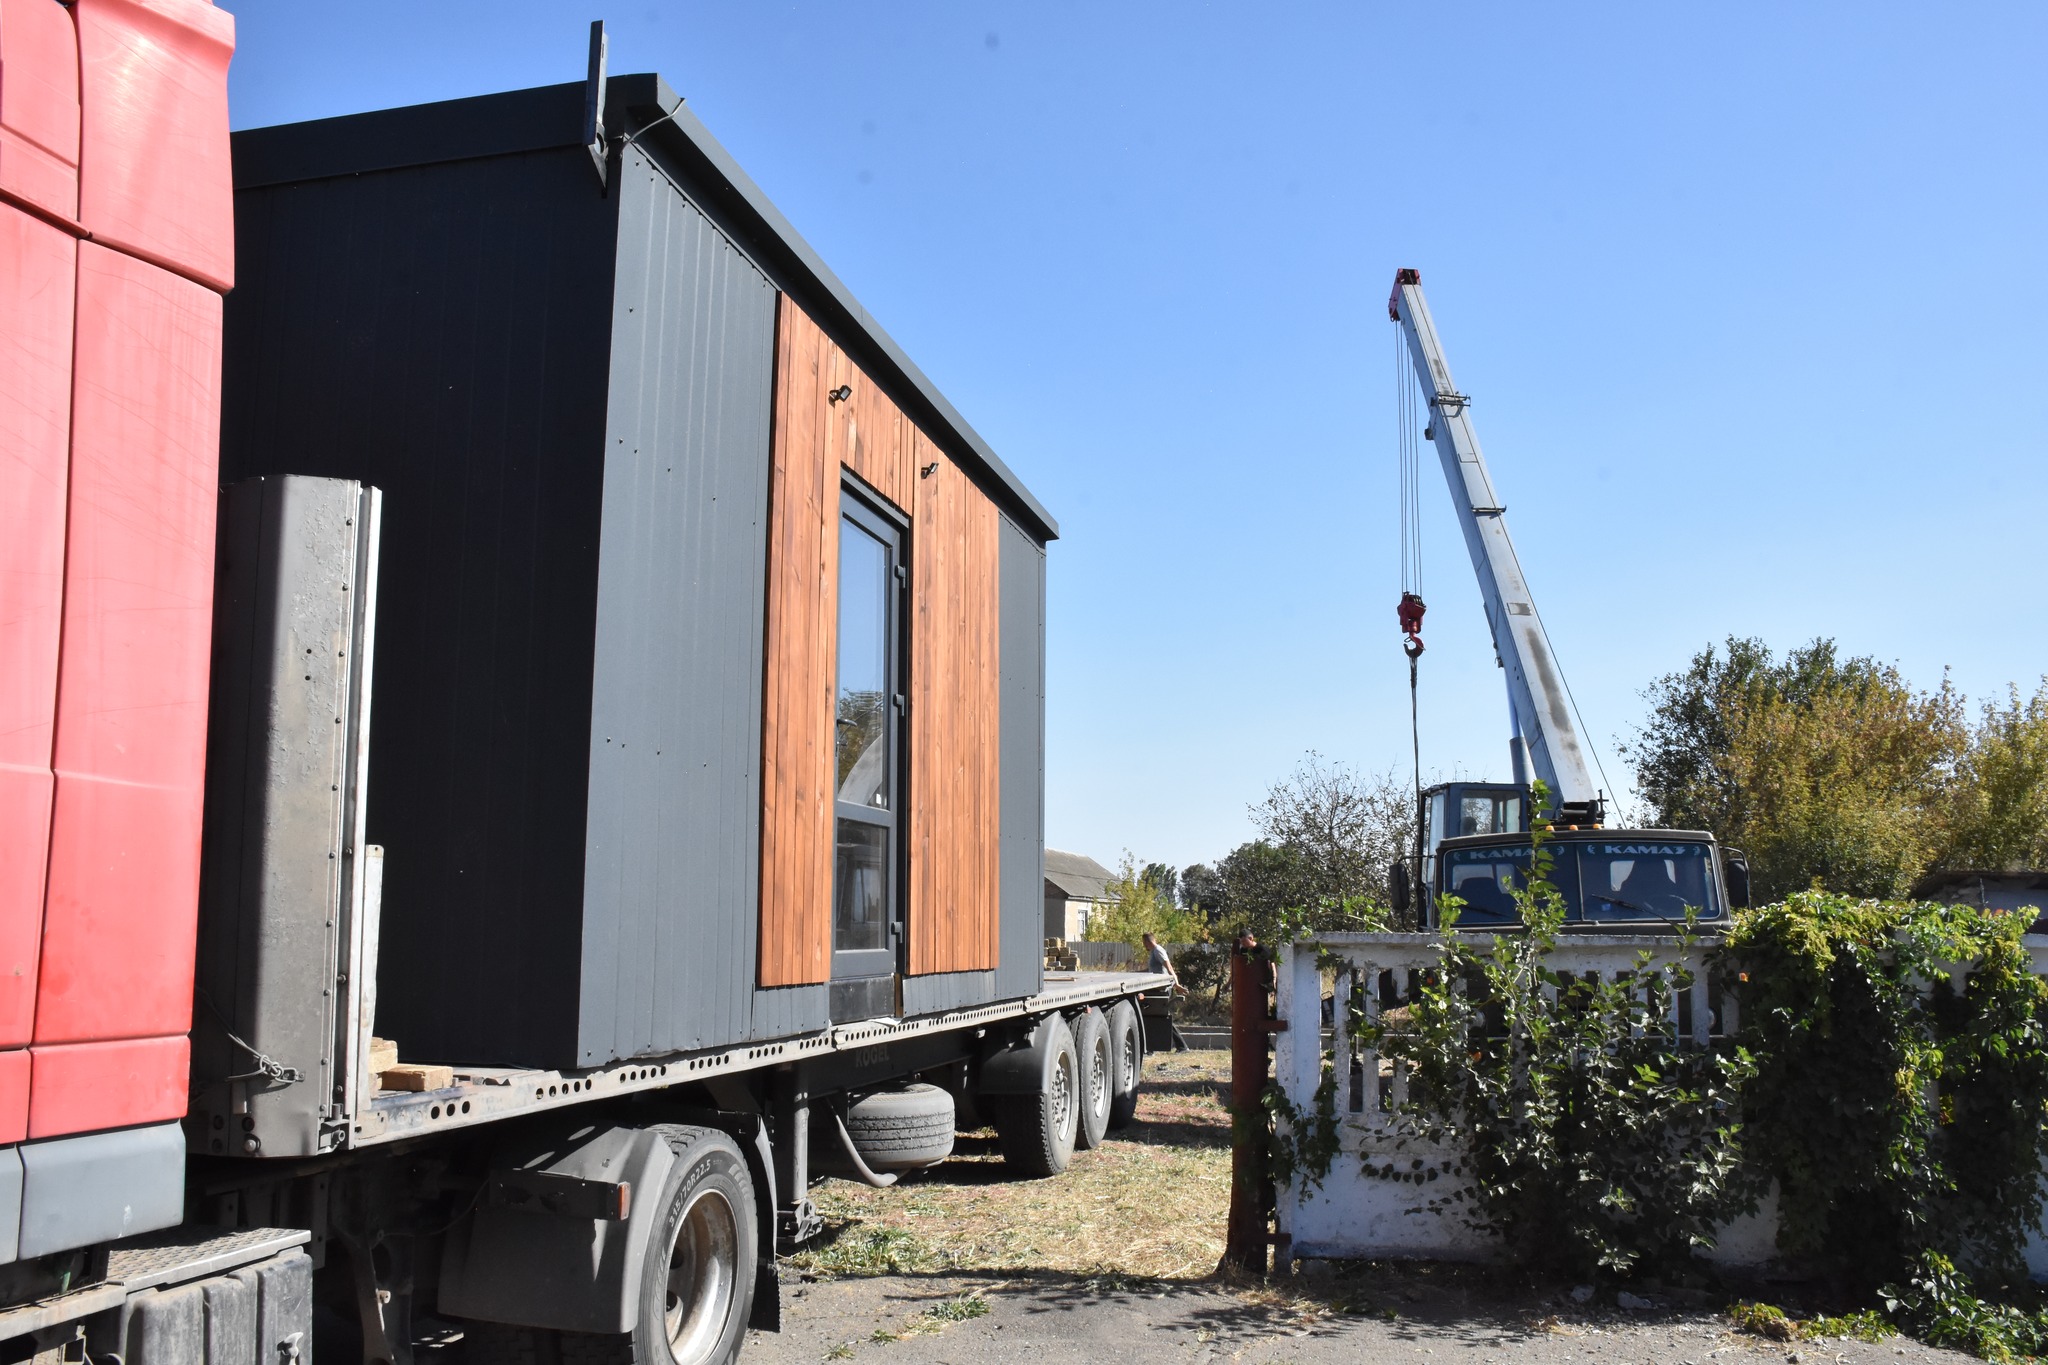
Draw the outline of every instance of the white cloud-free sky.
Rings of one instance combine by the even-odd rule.
[[[1251,833],[1245,807],[1310,749],[1372,771],[1409,764],[1407,677],[1393,614],[1398,584],[1392,339],[1383,304],[1396,266],[1419,267],[1546,624],[1614,785],[1629,786],[1616,746],[1643,719],[1642,687],[1732,631],[1788,648],[1820,634],[1981,698],[2048,672],[2040,529],[2048,487],[2048,79],[2048,8],[2028,3],[1783,5],[723,3],[584,8],[507,0],[227,0],[240,29],[230,88],[239,128],[582,78],[588,20],[608,19],[613,72],[660,70],[862,300],[1061,520],[1050,563],[1047,837],[1057,847],[1180,864],[1216,857]],[[1423,490],[1428,621],[1420,710],[1425,768],[1505,777],[1505,703],[1464,553],[1433,463]]]

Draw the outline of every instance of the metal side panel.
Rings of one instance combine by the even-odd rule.
[[[183,1215],[185,1140],[177,1122],[27,1143],[18,1148],[23,1169],[18,1257],[25,1258],[55,1253],[175,1225]]]
[[[23,1169],[18,1148],[11,1146],[0,1149],[0,1265],[17,1260],[22,1207]]]
[[[902,1016],[914,1017],[985,1004],[995,999],[997,974],[993,971],[968,971],[902,977]]]
[[[1044,888],[1044,702],[1045,550],[1007,518],[999,531],[1000,668],[999,803],[1000,818],[998,964],[994,993],[1002,997],[1035,995],[1043,986]]]
[[[340,1140],[348,1077],[361,1033],[357,999],[363,908],[361,785],[367,768],[369,668],[379,497],[351,480],[269,476],[236,484],[224,494],[203,873],[199,989],[194,1052],[194,1143],[200,1150],[231,1155],[303,1156],[329,1149]]]
[[[759,1037],[752,1025],[759,888],[763,653],[776,291],[760,271],[635,149],[627,149],[615,179],[619,218],[593,668],[578,1041],[581,1066]],[[813,996],[818,1011],[805,1025],[824,1023],[823,999]]]

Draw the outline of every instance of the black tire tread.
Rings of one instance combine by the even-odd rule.
[[[903,1169],[933,1165],[950,1155],[954,1147],[955,1111],[951,1095],[939,1087],[919,1084],[902,1090],[874,1093],[850,1106],[846,1119],[848,1134],[865,1161],[874,1169]]]
[[[1091,1150],[1099,1146],[1106,1136],[1115,1096],[1115,1063],[1109,1049],[1107,1022],[1101,1011],[1091,1006],[1077,1016],[1072,1025],[1077,1067],[1077,1112],[1075,1150]],[[1101,1111],[1093,1111],[1090,1100],[1090,1073],[1094,1054],[1099,1048],[1104,1064],[1104,1095]]]
[[[1044,1178],[1059,1175],[1067,1169],[1074,1148],[1071,1139],[1062,1145],[1053,1129],[1051,1095],[1042,1089],[1038,1093],[992,1097],[986,1102],[994,1105],[993,1117],[1006,1165],[1029,1178]],[[1062,1020],[1058,1022],[1055,1046],[1063,1045],[1071,1054],[1073,1047],[1073,1036]]]
[[[1106,1025],[1112,1060],[1112,1094],[1108,1126],[1110,1131],[1119,1131],[1129,1126],[1134,1120],[1142,1073],[1144,1054],[1144,1037],[1135,1008],[1128,999],[1119,1001],[1107,1012]],[[1134,1039],[1137,1065],[1133,1074],[1124,1076],[1122,1040],[1126,1029]]]

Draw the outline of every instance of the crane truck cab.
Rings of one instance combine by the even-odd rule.
[[[1544,841],[1553,861],[1548,879],[1565,901],[1565,930],[1666,931],[1690,919],[1704,929],[1725,926],[1732,910],[1748,903],[1748,868],[1742,853],[1721,849],[1710,832],[1663,829],[1611,829],[1555,823]],[[1528,884],[1534,854],[1529,819],[1531,792],[1513,784],[1452,781],[1423,792],[1423,922],[1432,930],[1439,925],[1438,907],[1446,894],[1460,900],[1459,925],[1482,930],[1520,923],[1514,895]]]
[[[1547,878],[1564,902],[1564,931],[1670,931],[1690,923],[1707,930],[1727,927],[1732,909],[1746,902],[1747,868],[1740,856],[1724,852],[1708,832],[1658,829],[1559,829],[1546,836],[1543,847],[1552,860]],[[1459,900],[1458,927],[1480,929],[1517,926],[1522,918],[1514,896],[1529,884],[1535,844],[1528,832],[1453,837],[1438,846],[1427,908],[1429,927],[1436,928],[1445,896]]]

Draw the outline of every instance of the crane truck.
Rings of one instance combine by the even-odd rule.
[[[5,0],[0,5],[0,875],[0,1360],[148,1365],[408,1365],[420,1343],[462,1340],[470,1360],[716,1365],[777,1318],[776,1256],[821,1230],[808,1188],[828,1172],[880,1186],[947,1157],[957,1127],[991,1122],[1013,1171],[1044,1177],[1132,1115],[1144,1045],[1136,999],[1164,977],[1043,970],[1043,559],[1056,525],[657,75],[608,77],[599,27],[585,81],[228,136],[226,76],[235,22],[206,0]]]
[[[1703,831],[1606,828],[1607,796],[1595,782],[1570,694],[1509,535],[1505,506],[1483,456],[1471,417],[1471,398],[1456,387],[1416,269],[1398,269],[1388,303],[1389,317],[1399,328],[1429,415],[1424,435],[1438,455],[1477,582],[1488,631],[1505,678],[1510,719],[1511,782],[1440,782],[1419,794],[1416,871],[1401,863],[1393,878],[1398,897],[1411,875],[1427,927],[1436,927],[1438,900],[1451,895],[1462,901],[1461,925],[1494,928],[1517,922],[1515,892],[1527,884],[1533,859],[1532,824],[1540,818],[1550,823],[1551,880],[1564,901],[1567,930],[1663,929],[1688,922],[1717,923],[1747,900],[1747,860]],[[1404,599],[1402,622],[1413,640],[1420,623],[1419,604]],[[1538,782],[1546,797],[1546,810],[1533,805]]]

